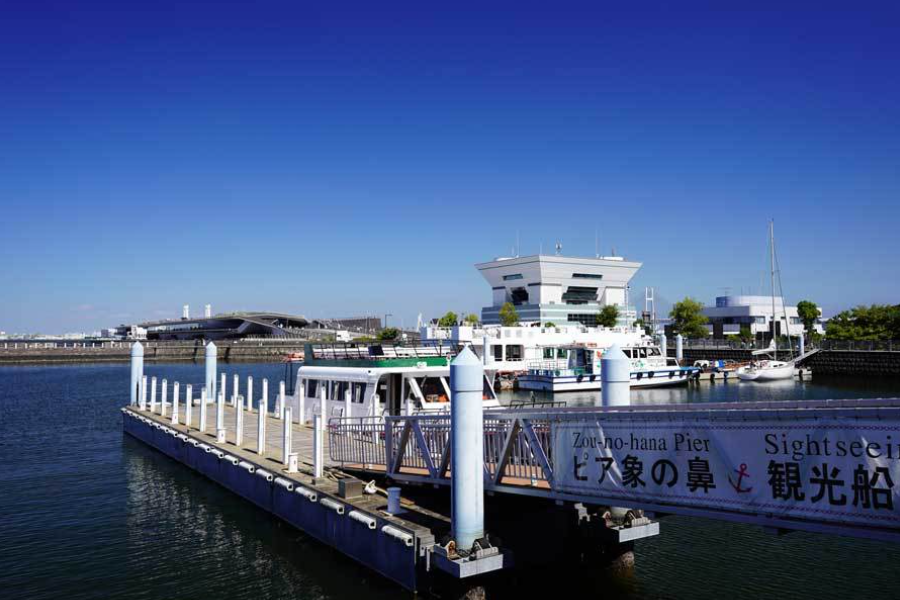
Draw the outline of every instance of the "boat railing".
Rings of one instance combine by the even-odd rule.
[[[317,343],[308,345],[311,352],[310,358],[316,359],[339,360],[370,360],[400,358],[422,358],[445,357],[451,358],[459,353],[463,349],[461,344],[439,341],[425,341],[415,345],[408,345],[400,343],[383,342],[373,343]]]

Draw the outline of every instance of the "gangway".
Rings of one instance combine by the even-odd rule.
[[[484,412],[484,490],[495,495],[518,494],[565,502],[637,508],[659,516],[667,514],[695,516],[753,524],[776,530],[801,530],[900,541],[900,398],[880,399],[679,404],[607,408],[509,409]],[[345,469],[411,484],[450,484],[450,414],[424,414],[409,416],[335,418],[329,421],[330,457]]]
[[[820,352],[822,348],[814,348],[805,352],[794,359],[795,365],[799,366],[803,362]]]

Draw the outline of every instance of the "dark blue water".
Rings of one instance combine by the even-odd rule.
[[[125,364],[48,367],[0,367],[0,598],[291,598],[392,598],[410,595],[167,458],[122,435],[119,408],[127,402],[129,367]],[[636,549],[636,571],[631,586],[613,594],[639,598],[754,598],[759,597],[796,598],[899,597],[900,581],[894,558],[900,546],[853,539],[800,533],[777,537],[753,527],[682,518],[665,518],[660,537],[639,543]],[[844,398],[900,395],[899,382],[823,380],[780,387],[734,384],[675,390],[643,390],[635,401],[650,402],[796,398]],[[201,386],[203,365],[148,365],[146,373]],[[277,381],[283,378],[284,366],[273,364],[225,365],[224,371]],[[584,596],[609,596],[611,591],[583,582]]]

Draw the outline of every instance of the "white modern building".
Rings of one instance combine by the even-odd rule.
[[[755,337],[768,335],[771,330],[773,311],[772,296],[743,295],[717,296],[715,306],[704,307],[703,313],[708,319],[707,327],[714,338],[722,338],[726,336],[739,334],[742,326],[749,326],[751,334]],[[795,305],[784,306],[783,297],[775,297],[774,309],[776,335],[798,335],[804,328]],[[820,319],[813,328],[819,333],[825,333]],[[789,321],[785,322],[785,313]]]
[[[596,325],[596,316],[604,306],[613,305],[619,307],[619,326],[630,327],[636,318],[636,313],[628,304],[628,285],[642,263],[628,261],[618,256],[591,258],[581,258],[556,255],[535,255],[526,257],[501,258],[475,265],[492,288],[493,304],[482,309],[482,321],[485,325],[500,324],[499,311],[506,302],[514,304],[521,324],[560,325],[573,324]]]

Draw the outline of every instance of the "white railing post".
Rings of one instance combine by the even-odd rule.
[[[157,377],[153,376],[150,381],[150,412],[155,414],[156,410],[157,388]]]
[[[326,395],[325,382],[320,381],[320,403],[319,410],[321,418],[323,422],[327,422],[327,412],[326,408],[327,402]]]
[[[246,409],[252,412],[253,408],[253,377],[248,375],[247,379],[246,392]]]
[[[168,390],[168,386],[167,379],[163,378],[161,384],[161,394],[160,413],[163,418],[167,416]]]
[[[285,418],[285,408],[286,410],[285,402],[286,400],[285,383],[282,379],[279,386],[279,404],[278,411],[280,420]]]
[[[134,407],[138,403],[140,383],[143,375],[144,349],[140,342],[135,342],[131,348],[131,378],[130,401],[130,405]]]
[[[207,390],[204,385],[201,390],[200,404],[199,417],[199,430],[205,433],[206,429],[207,421]]]
[[[244,411],[242,407],[238,407],[235,412],[235,443],[236,447],[241,447],[243,442],[243,421]]]
[[[218,432],[225,429],[224,413],[225,403],[225,398],[224,391],[220,390],[216,400],[217,400],[216,407],[216,430],[218,436]]]
[[[180,383],[176,381],[173,385],[173,393],[172,410],[171,425],[179,425],[179,405]]]
[[[146,410],[147,404],[147,390],[148,380],[147,376],[142,376],[140,381],[141,381],[140,395],[139,408],[142,411]]]
[[[227,398],[227,374],[223,372],[220,376],[220,383],[218,391],[222,394],[223,398]]]
[[[192,407],[193,403],[192,386],[191,384],[186,385],[185,408],[185,425],[188,429],[191,427],[192,419]]]
[[[257,440],[257,453],[261,456],[265,454],[266,444],[266,424],[268,407],[267,388],[267,379],[263,379],[263,394],[259,402]]]
[[[291,407],[287,407],[284,409],[283,430],[283,455],[282,459],[284,467],[289,465],[289,459],[292,449],[292,422]]]
[[[323,477],[324,439],[324,426],[322,414],[316,414],[313,419],[314,433],[314,454],[313,458],[314,468],[313,479],[319,479]]]
[[[231,400],[231,406],[236,408],[239,391],[239,375],[235,374],[233,376],[233,388]]]

